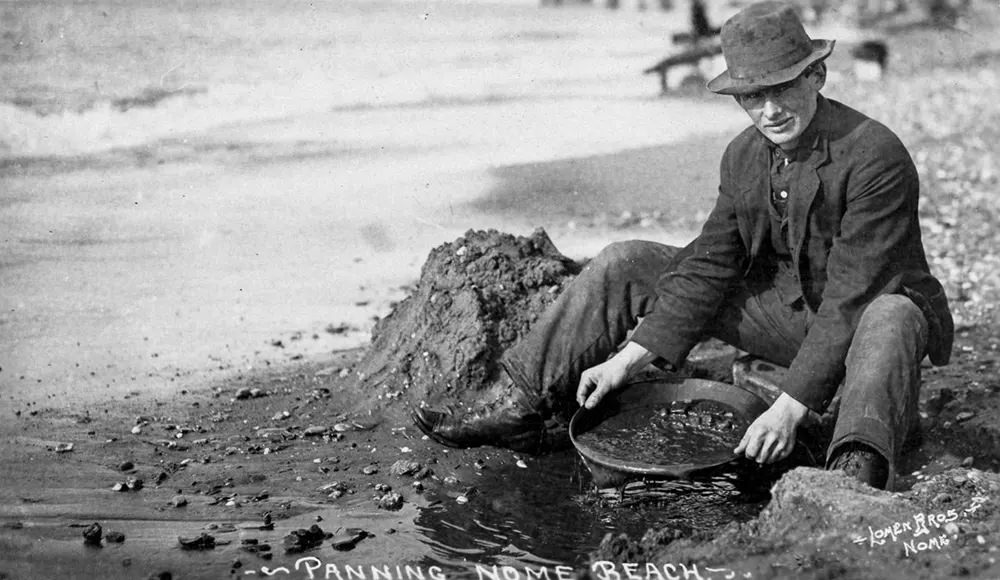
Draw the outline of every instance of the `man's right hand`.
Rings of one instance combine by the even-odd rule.
[[[636,343],[630,342],[613,357],[605,362],[585,370],[581,375],[576,397],[578,404],[588,409],[594,408],[602,398],[610,392],[621,387],[633,372],[647,365],[655,359],[656,355]]]
[[[588,369],[582,373],[577,393],[577,403],[588,409],[593,409],[605,395],[623,385],[628,377],[628,368],[623,362],[612,358],[603,363]]]

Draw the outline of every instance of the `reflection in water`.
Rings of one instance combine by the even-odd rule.
[[[719,476],[708,482],[671,482],[631,483],[623,490],[592,490],[589,473],[572,451],[546,456],[525,470],[509,464],[486,472],[475,483],[479,492],[463,504],[456,501],[460,490],[436,497],[428,496],[433,505],[422,510],[416,520],[417,529],[432,552],[422,563],[439,566],[450,572],[466,571],[477,565],[526,567],[586,564],[589,552],[595,549],[607,533],[626,533],[638,539],[649,527],[669,527],[684,537],[696,531],[711,531],[734,521],[745,521],[755,516],[767,500],[766,492],[736,490],[733,476]]]

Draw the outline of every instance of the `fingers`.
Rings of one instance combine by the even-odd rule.
[[[588,395],[591,389],[595,386],[596,382],[590,373],[584,372],[581,377],[576,396],[576,401],[580,406],[584,406]]]
[[[610,390],[608,383],[602,381],[587,399],[584,406],[588,409],[593,409]]]

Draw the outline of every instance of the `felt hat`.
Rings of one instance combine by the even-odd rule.
[[[721,30],[721,46],[728,69],[707,83],[708,90],[722,94],[738,94],[752,92],[795,79],[810,65],[829,56],[833,49],[835,41],[829,40],[811,39],[806,32],[795,10],[791,5],[780,2],[769,1],[750,5],[726,21]]]

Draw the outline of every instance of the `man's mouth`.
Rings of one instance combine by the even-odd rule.
[[[780,130],[788,126],[792,119],[790,117],[776,123],[771,123],[766,125],[767,128],[773,130]]]

